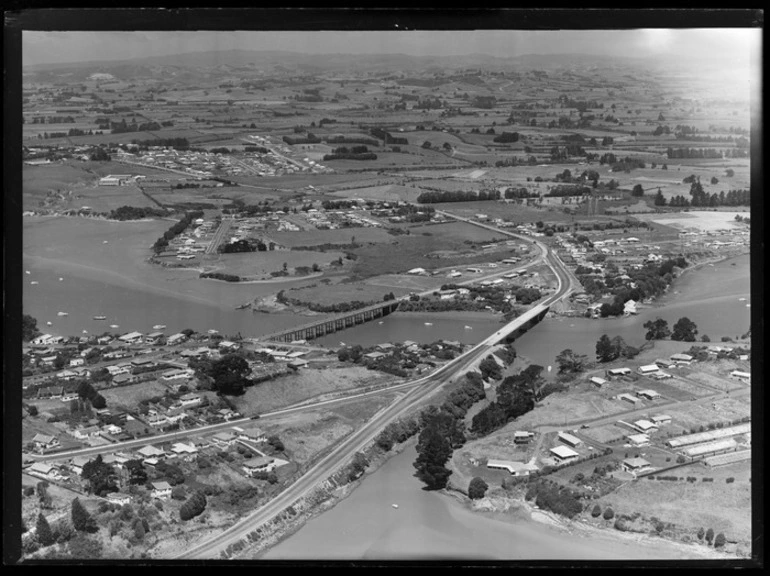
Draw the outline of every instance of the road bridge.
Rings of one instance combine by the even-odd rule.
[[[384,316],[396,311],[400,303],[400,299],[395,299],[374,304],[352,311],[343,313],[295,327],[261,336],[258,340],[265,340],[289,343],[298,340],[308,340],[316,338]]]

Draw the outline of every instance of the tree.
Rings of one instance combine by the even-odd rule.
[[[671,339],[677,341],[692,342],[696,340],[696,336],[698,332],[696,324],[686,317],[681,317],[676,323],[673,328]]]
[[[714,532],[712,528],[709,528],[706,532],[706,533],[705,537],[708,543],[711,544],[713,539],[714,539]]]
[[[418,456],[413,465],[417,470],[416,476],[425,484],[428,490],[434,490],[443,489],[446,485],[451,471],[444,467],[452,452],[452,448],[448,439],[439,429],[437,425],[432,420],[422,431],[419,436],[417,448]]]
[[[33,317],[29,315],[24,314],[22,318],[22,339],[25,341],[29,341],[41,334],[37,328],[37,320]]]
[[[603,517],[606,520],[611,520],[614,516],[614,512],[611,507],[607,507],[604,512]]]
[[[609,337],[605,334],[598,339],[596,346],[596,357],[601,362],[609,362],[616,359],[619,355],[616,351],[616,349]]]
[[[556,358],[556,362],[558,366],[558,371],[560,374],[565,373],[580,373],[585,369],[587,361],[587,356],[575,353],[570,349],[564,349]]]
[[[644,323],[643,326],[647,331],[645,338],[647,340],[659,340],[668,338],[671,334],[671,331],[669,330],[667,321],[657,317],[656,320]]]
[[[661,189],[659,188],[654,198],[654,205],[657,206],[665,206],[666,204],[666,199],[663,195]]]
[[[703,540],[703,539],[705,535],[705,531],[703,527],[702,527],[698,530],[697,537],[699,540]]]
[[[423,142],[422,147],[423,149],[427,149],[431,148],[432,144],[428,141],[424,141],[426,142]]]
[[[644,196],[644,190],[641,184],[636,184],[632,190],[631,196],[635,197],[640,197]]]
[[[245,390],[245,386],[250,383],[247,377],[250,373],[249,363],[242,356],[235,354],[230,354],[212,363],[209,375],[213,380],[214,384],[214,388],[219,394],[226,395],[242,395]]]
[[[144,467],[142,460],[136,459],[126,461],[124,466],[129,473],[129,485],[145,485],[148,480],[147,470]]]
[[[56,542],[50,526],[45,516],[41,513],[39,513],[36,525],[36,533],[37,541],[43,546],[49,546]]]
[[[189,520],[202,513],[205,509],[207,503],[205,494],[201,491],[197,491],[180,507],[180,518],[184,521]]]
[[[714,541],[714,547],[716,548],[720,548],[724,546],[726,542],[726,539],[723,533],[720,532],[720,533],[716,535],[716,537]]]
[[[596,504],[592,510],[591,515],[592,517],[596,518],[600,516],[601,514],[601,508],[599,504]]]
[[[267,443],[271,445],[276,452],[282,452],[286,449],[283,443],[279,438],[279,437],[274,435],[267,438]]]
[[[107,404],[105,399],[102,395],[97,393],[91,400],[91,404],[93,408],[98,410],[105,408]]]
[[[77,497],[73,499],[71,506],[71,517],[74,528],[79,531],[91,533],[98,531],[98,528],[94,519],[88,512]]]
[[[701,337],[701,341],[704,342],[709,342],[711,341],[709,336],[705,334],[704,333]]]
[[[488,488],[487,483],[480,477],[474,477],[471,481],[469,485],[468,492],[469,497],[473,500],[475,500],[483,498]]]
[[[88,462],[83,466],[82,477],[89,482],[90,491],[99,496],[103,496],[110,492],[117,492],[118,488],[115,481],[115,471],[110,465],[103,462],[101,455],[97,455],[95,459]]]

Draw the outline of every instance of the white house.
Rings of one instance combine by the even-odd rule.
[[[645,434],[648,434],[657,430],[657,425],[647,420],[643,419],[634,422],[634,427],[641,432]]]
[[[637,309],[637,305],[636,301],[632,300],[628,300],[624,305],[624,309],[623,311],[624,315],[634,315],[638,313]]]
[[[590,378],[590,382],[598,387],[601,387],[607,383],[607,380],[603,379],[604,378],[594,376]]]
[[[154,498],[164,499],[170,497],[172,488],[167,482],[163,481],[159,481],[155,482],[152,482],[152,487],[151,496]]]
[[[131,503],[131,497],[129,494],[117,492],[112,493],[107,493],[106,500],[114,504],[123,505]]]
[[[53,448],[60,445],[59,441],[56,437],[46,434],[38,433],[33,437],[32,441],[38,450],[44,450]]]
[[[638,372],[643,375],[648,375],[659,372],[660,368],[655,364],[649,365],[643,365],[638,368]]]
[[[623,460],[622,465],[624,470],[630,473],[635,476],[640,473],[642,473],[651,470],[651,464],[643,458],[638,457],[634,458],[630,458]]]
[[[566,446],[560,446],[562,445],[551,448],[550,451],[560,462],[566,462],[574,460],[578,458],[579,454]]]
[[[119,337],[119,340],[131,344],[139,343],[142,342],[144,335],[139,332],[131,332]]]
[[[200,394],[191,392],[183,395],[179,399],[182,406],[188,406],[200,404],[202,402],[202,398]]]
[[[242,467],[247,476],[252,476],[258,472],[269,472],[275,468],[276,464],[274,459],[269,457],[257,457],[250,459],[243,462]]]
[[[736,377],[742,379],[750,380],[751,376],[752,375],[748,372],[737,370],[735,370],[730,373],[731,376]]]
[[[489,459],[486,466],[491,469],[501,469],[506,470],[513,476],[528,476],[530,473],[538,470],[537,466],[533,464],[521,462],[500,460],[495,460]]]
[[[646,434],[634,434],[632,435],[628,435],[627,438],[632,445],[636,447],[641,447],[650,445],[650,437]]]

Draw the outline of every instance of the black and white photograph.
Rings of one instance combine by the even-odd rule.
[[[263,563],[514,565],[615,563],[755,567],[763,564],[762,463],[751,433],[763,438],[761,378],[762,320],[762,80],[762,10],[542,10],[400,10],[336,9],[137,11],[73,9],[6,13],[5,90],[5,455],[4,523],[7,564],[200,562]]]

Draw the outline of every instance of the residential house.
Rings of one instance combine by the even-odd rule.
[[[185,394],[179,398],[179,403],[180,401],[181,406],[191,406],[200,404],[202,401],[202,396],[198,393],[189,392]]]
[[[694,357],[688,354],[681,353],[677,353],[670,356],[670,360],[674,361],[678,364],[682,364],[689,365],[693,361]]]
[[[623,400],[635,405],[639,404],[641,401],[640,399],[628,393],[623,393],[615,397],[619,400]]]
[[[155,332],[148,334],[144,339],[144,343],[154,345],[162,340],[164,336],[164,332]]]
[[[657,430],[657,425],[648,420],[642,419],[633,423],[633,426],[643,434],[649,434]]]
[[[129,494],[125,493],[117,492],[108,493],[105,498],[108,502],[115,504],[121,505],[125,505],[130,503],[132,498]]]
[[[48,463],[36,462],[26,469],[26,473],[45,479],[57,479],[61,478],[61,474],[57,467]]]
[[[213,442],[221,447],[227,447],[231,445],[236,442],[237,438],[235,434],[231,432],[220,432],[212,436]]]
[[[643,375],[650,375],[659,372],[660,368],[655,364],[649,365],[643,365],[638,368],[638,372]]]
[[[667,424],[671,422],[672,420],[671,416],[667,415],[658,415],[656,416],[652,416],[650,419],[653,423],[659,426],[663,424]]]
[[[180,344],[187,340],[187,336],[181,333],[177,333],[168,337],[166,340],[166,345],[175,345]]]
[[[189,379],[194,375],[194,371],[190,369],[172,369],[162,373],[162,379],[165,381],[170,381],[184,379]]]
[[[119,337],[120,341],[130,344],[136,344],[142,342],[144,335],[140,332],[131,332]]]
[[[590,382],[596,386],[598,387],[602,387],[603,385],[607,384],[607,380],[603,378],[595,376],[590,378]]]
[[[578,438],[568,433],[563,432],[559,432],[557,436],[560,441],[565,443],[573,447],[578,447],[583,442]]]
[[[633,315],[638,314],[637,307],[637,302],[632,299],[625,302],[623,312],[624,316]]]
[[[85,359],[81,357],[82,358],[75,358],[71,359],[69,363],[69,367],[76,367],[84,365],[85,361]]]
[[[171,496],[172,487],[168,483],[164,481],[157,481],[152,483],[152,487],[151,496],[154,498],[165,499]]]
[[[495,460],[489,459],[486,466],[491,469],[500,469],[507,470],[511,475],[516,477],[527,476],[532,472],[539,470],[537,466],[533,464],[521,462],[502,460]]]
[[[263,442],[267,442],[267,437],[264,432],[257,428],[250,428],[239,432],[237,438],[240,440],[248,441],[256,443]]]
[[[60,442],[56,437],[46,434],[38,433],[33,437],[32,441],[34,444],[36,449],[40,451],[50,450],[51,449],[60,446]]]
[[[72,472],[78,475],[82,475],[83,469],[86,463],[90,462],[90,458],[83,456],[77,456],[72,459],[69,467]]]
[[[622,466],[625,471],[630,473],[635,476],[641,473],[649,471],[652,469],[650,463],[644,459],[639,457],[624,459],[622,463]]]
[[[569,462],[576,460],[579,456],[579,454],[566,446],[560,446],[562,445],[551,448],[550,451],[557,459],[560,463],[564,463]]]
[[[524,444],[529,442],[534,435],[534,433],[526,431],[514,431],[514,444]]]
[[[650,437],[646,434],[634,434],[626,436],[632,446],[639,447],[648,446],[650,443]]]
[[[198,449],[194,445],[190,444],[180,443],[176,443],[172,445],[171,450],[172,455],[179,457],[185,460],[189,460],[193,457],[198,453]]]
[[[618,377],[627,375],[631,374],[631,369],[624,367],[619,368],[609,369],[605,373],[608,378]]]
[[[637,391],[636,394],[639,397],[649,400],[653,400],[661,398],[661,395],[657,391],[648,389],[646,390]]]
[[[242,465],[242,469],[247,476],[251,477],[258,472],[269,472],[274,469],[276,464],[274,459],[270,457],[266,457],[257,457],[244,461]]]
[[[152,458],[165,458],[165,451],[156,447],[152,445],[147,445],[138,450],[137,451],[138,456],[143,459]]]

